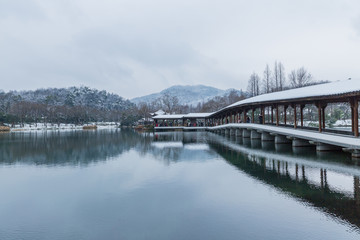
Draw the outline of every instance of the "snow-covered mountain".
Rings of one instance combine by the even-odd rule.
[[[148,95],[131,99],[131,103],[132,102],[136,104],[143,102],[147,102],[148,103],[160,98],[164,95],[167,94],[171,96],[175,96],[179,99],[179,103],[182,104],[195,105],[200,102],[205,102],[217,96],[223,96],[227,94],[234,89],[221,90],[221,89],[203,85],[192,85],[194,86],[186,85],[187,86],[180,85],[176,85],[169,88],[162,90],[161,92]]]

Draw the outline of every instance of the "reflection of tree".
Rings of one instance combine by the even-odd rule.
[[[142,137],[138,134],[132,131],[117,130],[109,131],[97,130],[99,131],[93,131],[47,132],[37,132],[4,134],[0,135],[0,162],[10,164],[19,162],[33,164],[58,165],[81,165],[104,160],[119,155],[135,146],[141,142]]]

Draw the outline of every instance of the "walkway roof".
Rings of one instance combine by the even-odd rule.
[[[208,117],[214,113],[189,113],[187,114],[183,114],[165,115],[158,115],[152,118],[155,119],[180,119],[185,118],[183,119],[192,118],[204,118]]]
[[[346,80],[344,81],[339,81],[328,83],[310,86],[283,91],[270,93],[257,96],[243,100],[239,101],[224,108],[216,112],[219,112],[226,109],[244,105],[252,104],[273,102],[275,103],[281,101],[292,100],[297,101],[319,98],[348,94],[359,93],[360,91],[360,80]]]

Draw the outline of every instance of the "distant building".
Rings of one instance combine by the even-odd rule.
[[[160,115],[166,115],[167,113],[161,109],[153,113],[150,113],[150,114],[152,117]]]

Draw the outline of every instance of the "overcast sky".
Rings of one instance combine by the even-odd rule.
[[[275,60],[283,62],[287,73],[293,69],[303,66],[309,70],[316,80],[341,80],[349,78],[360,79],[360,0],[301,0],[296,1],[280,0],[255,0],[251,1],[233,0],[100,0],[0,0],[0,88],[6,91],[52,87],[66,87],[83,85],[116,93],[126,98],[130,98],[156,92],[173,85],[189,85],[202,84],[224,89],[231,88],[246,89],[248,77],[255,71],[261,76],[267,63],[272,66]]]

